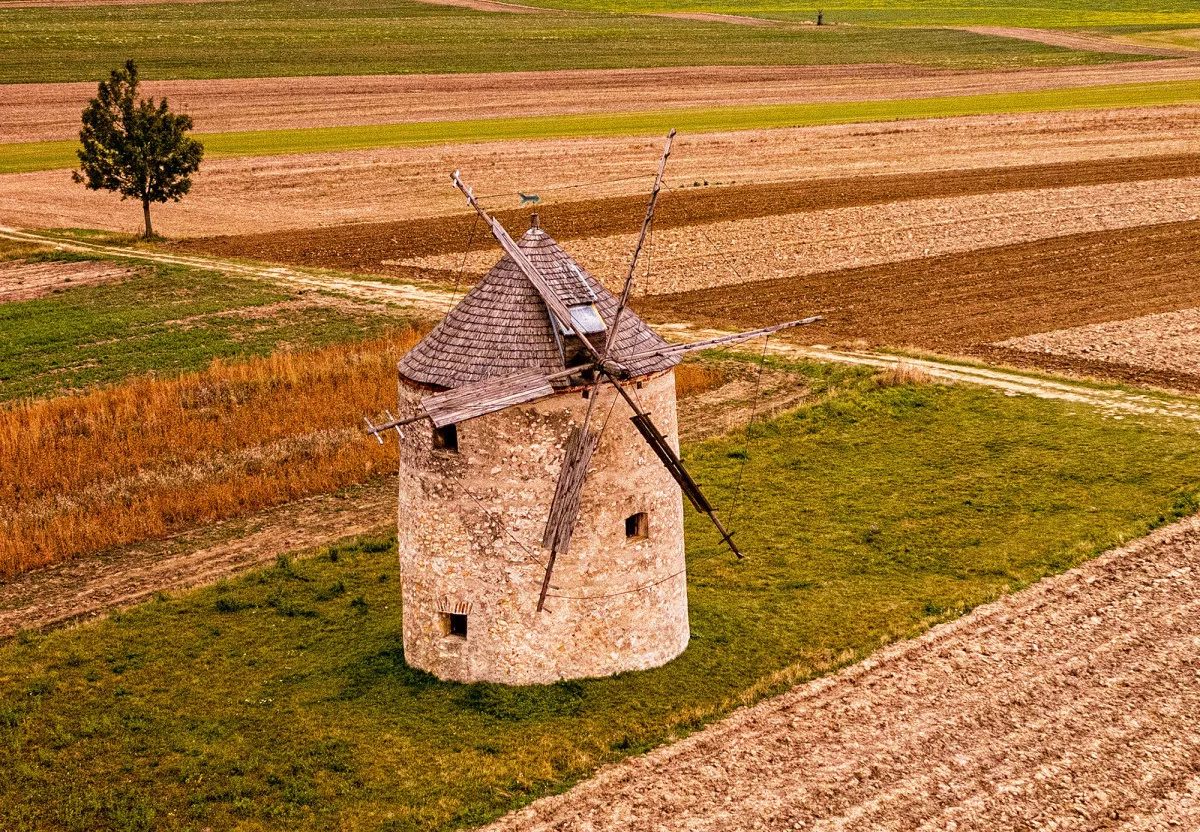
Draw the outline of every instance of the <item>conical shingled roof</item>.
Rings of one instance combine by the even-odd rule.
[[[565,368],[548,313],[536,289],[506,254],[470,292],[448,313],[444,320],[404,356],[399,365],[400,376],[412,382],[449,389],[534,368],[550,375]],[[534,226],[526,232],[517,244],[566,305],[594,303],[606,325],[611,326],[620,301],[579,265],[544,231]],[[679,360],[678,356],[653,357],[630,361],[629,356],[668,345],[662,338],[628,308],[621,316],[619,335],[609,356],[636,377],[672,368]],[[603,335],[589,338],[599,348]]]

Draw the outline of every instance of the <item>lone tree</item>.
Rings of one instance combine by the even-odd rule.
[[[197,171],[203,155],[203,144],[185,135],[193,126],[191,116],[170,113],[166,98],[156,105],[152,98],[137,99],[138,79],[135,63],[129,59],[123,68],[112,71],[109,80],[99,84],[98,93],[82,112],[81,149],[78,153],[83,173],[73,171],[73,180],[93,190],[119,191],[123,200],[129,197],[140,199],[143,207],[146,238],[153,236],[149,204],[155,202],[178,201],[191,189],[191,173]]]

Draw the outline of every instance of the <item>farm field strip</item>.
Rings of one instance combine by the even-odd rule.
[[[1057,29],[1094,29],[1107,27],[1150,28],[1200,24],[1200,12],[1187,0],[1169,0],[1149,6],[1139,0],[1114,0],[1107,2],[1092,0],[959,0],[953,3],[901,2],[893,0],[842,0],[835,9],[826,9],[825,18],[831,30],[839,23],[870,24],[913,27],[934,26],[991,26]],[[753,16],[788,21],[815,22],[815,7],[798,9],[791,3],[777,0],[626,0],[532,0],[528,5],[550,9],[604,11],[642,14],[701,11],[707,13]]]
[[[944,255],[1071,234],[1197,219],[1200,214],[1200,177],[1127,183],[1004,192],[1002,201],[994,192],[972,196],[896,201],[881,204],[680,226],[669,221],[657,225],[646,263],[653,262],[653,273],[642,278],[636,288],[638,295],[671,293]],[[571,254],[606,284],[619,290],[637,234],[628,233],[572,240]],[[468,275],[481,275],[495,262],[494,250],[481,250],[465,255],[457,252],[391,261],[385,264],[454,276],[464,266]],[[552,230],[553,214],[542,223]]]
[[[819,326],[798,330],[788,340],[809,344],[911,347],[945,355],[972,354],[996,361],[991,342],[1070,327],[1200,307],[1193,266],[1200,243],[1200,220],[1080,234],[923,259],[918,270],[904,262],[639,299],[635,305],[641,315],[655,321],[690,321],[702,326],[737,329],[820,313],[827,319]],[[1198,374],[1163,374],[1150,368],[1077,362],[1041,363],[1042,356],[1025,352],[1032,365],[1189,390],[1200,389]]]
[[[1193,765],[1200,734],[1190,716],[1200,705],[1192,669],[1200,657],[1200,582],[1200,520],[1192,517],[933,629],[918,638],[886,647],[860,663],[741,712],[679,742],[618,764],[563,794],[548,797],[485,828],[484,832],[614,828],[663,831],[703,829],[718,817],[724,830],[835,828],[851,830],[936,828],[997,829],[1016,825],[1094,828],[1117,816],[1124,829],[1196,828],[1200,815]]]
[[[653,101],[656,109],[711,107],[733,101],[746,105],[923,98],[933,95],[960,95],[1200,79],[1200,59],[998,71],[956,71],[906,65],[851,65],[812,67],[733,67],[725,66],[404,76],[371,76],[145,81],[144,93],[168,100],[191,115],[201,133],[378,124],[630,111]],[[0,143],[74,139],[78,134],[80,113],[97,89],[95,83],[0,84]]]
[[[393,147],[546,139],[660,135],[673,127],[688,134],[1002,114],[1200,104],[1200,80],[1187,80],[1005,93],[872,101],[734,106],[620,113],[598,113],[469,120],[195,134],[205,144],[207,158],[220,158],[336,152]],[[32,172],[75,166],[76,141],[49,141],[0,144],[0,174]]]
[[[661,151],[661,136],[642,139],[584,139],[415,148],[207,161],[186,201],[156,207],[156,229],[175,237],[274,232],[252,240],[252,259],[299,264],[359,263],[374,271],[382,259],[429,253],[465,245],[471,223],[448,175],[461,168],[491,209],[517,208],[517,191],[542,195],[540,209],[548,217],[558,203],[627,196],[630,223],[610,227],[613,232],[637,227],[652,172],[646,163]],[[1162,178],[1168,171],[1155,168],[1155,157],[1178,157],[1172,176],[1194,175],[1184,159],[1195,156],[1200,106],[1105,111],[1058,112],[678,136],[667,181],[676,188],[720,194],[727,185],[800,183],[791,188],[814,188],[823,207],[838,206],[820,180],[860,180],[854,191],[869,189],[868,176],[901,174],[913,180],[902,187],[905,195],[963,194],[948,184],[954,170],[969,178],[975,193],[987,192],[979,168],[1026,167],[1032,158],[1046,165],[1082,163],[1087,177],[1075,184],[1101,183],[1106,162],[1133,178]],[[0,176],[0,222],[8,226],[101,228],[138,232],[141,213],[114,195],[85,191],[61,171]],[[802,209],[810,205],[780,189],[772,198],[788,200],[779,209],[763,206],[730,208],[721,218]],[[998,190],[1029,187],[999,169],[993,173]],[[921,190],[920,174],[928,174],[938,190]],[[564,237],[580,234],[559,224],[550,231]],[[1069,171],[1058,172],[1055,184],[1071,184]],[[415,249],[413,240],[434,239],[438,244]],[[590,235],[599,232],[593,217],[583,224]],[[876,193],[871,198],[887,202],[887,193]],[[745,202],[736,190],[727,198]],[[1147,173],[1130,170],[1145,163]],[[696,221],[713,219],[710,211]]]
[[[85,262],[81,263],[61,262],[40,263],[0,262],[0,304],[39,297],[67,289],[119,280],[136,274],[136,270],[107,262]]]
[[[803,26],[748,27],[637,15],[585,12],[573,14],[500,14],[399,0],[345,0],[335,6],[310,6],[294,0],[246,0],[236,3],[182,3],[151,5],[0,9],[5,24],[0,39],[0,83],[95,81],[133,54],[147,78],[216,78],[526,71],[708,65],[815,65],[902,63],[960,69],[985,69],[1092,64],[1141,58],[1107,53],[1084,52],[942,28],[830,27],[824,30]]]

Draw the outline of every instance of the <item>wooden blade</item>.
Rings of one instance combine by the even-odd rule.
[[[600,437],[590,431],[576,427],[568,438],[556,488],[542,542],[544,548],[563,554],[568,551],[573,530],[578,516],[581,494],[589,464]]]
[[[567,441],[562,465],[544,534],[542,544],[550,553],[538,600],[537,610],[542,612],[557,554],[568,552],[571,539],[578,517],[582,490],[590,462],[600,437],[586,428],[577,427],[572,432]]]
[[[458,423],[516,405],[526,403],[550,396],[554,393],[550,377],[537,370],[527,370],[499,378],[483,380],[444,392],[424,397],[421,401],[422,408],[436,427]]]
[[[630,361],[650,357],[657,357],[683,354],[741,342],[795,327],[813,324],[823,320],[823,316],[814,316],[807,318],[788,322],[740,333],[736,333],[696,342],[684,344],[673,344],[653,350],[639,353],[630,356],[625,360]]]
[[[600,359],[601,363],[607,358],[619,335],[619,325],[630,296],[635,276],[637,263],[649,229],[653,221],[655,208],[661,188],[666,164],[670,154],[676,130],[672,128],[669,132],[647,208],[615,315],[612,326],[612,335],[606,343],[604,351]]]
[[[713,507],[684,466],[681,460],[662,433],[651,420],[648,414],[635,407],[635,415],[631,420],[695,508],[709,517],[721,536],[722,542],[726,543],[738,558],[742,559],[743,555],[717,516]]]

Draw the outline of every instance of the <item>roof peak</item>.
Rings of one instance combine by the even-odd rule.
[[[534,368],[548,375],[567,368],[573,339],[556,330],[538,292],[507,254],[461,300],[434,329],[403,358],[398,368],[403,379],[447,389]],[[619,302],[615,296],[562,249],[540,226],[531,226],[516,243],[566,306],[595,308],[586,325],[594,327],[598,316],[600,333],[612,325]],[[633,312],[627,310],[621,317],[619,333],[604,332],[613,342],[609,358],[625,366],[630,375],[642,376],[668,369],[678,362],[678,357],[631,358],[667,343]]]

